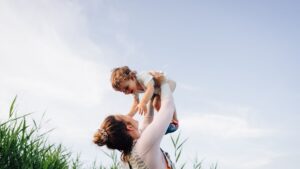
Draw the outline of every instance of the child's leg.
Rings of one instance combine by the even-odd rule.
[[[178,123],[178,121],[176,109],[175,110],[173,115],[173,119],[172,120]]]
[[[153,100],[152,98],[149,102],[148,104],[147,102],[147,111],[149,112],[148,116],[149,115],[153,117],[153,111],[154,113],[153,109],[154,110],[153,104]]]
[[[177,130],[179,126],[179,124],[177,118],[176,111],[174,111],[173,116],[173,118],[169,125],[167,130],[165,134],[172,133],[176,131],[177,131]]]
[[[154,107],[157,112],[160,110],[161,104],[161,100],[160,95],[154,94],[151,100],[152,102],[153,107]]]

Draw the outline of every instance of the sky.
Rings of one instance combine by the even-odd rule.
[[[300,63],[299,2],[290,0],[284,1],[271,0],[235,1],[156,1],[146,1],[88,0],[84,1],[72,0],[0,0],[0,121],[7,119],[10,103],[17,94],[17,112],[22,114],[33,112],[31,117],[41,121],[44,130],[55,128],[48,136],[50,143],[61,143],[74,153],[81,155],[81,159],[87,167],[95,160],[99,163],[108,163],[101,150],[109,151],[92,144],[92,136],[107,115],[117,113],[127,113],[131,104],[131,98],[113,90],[110,84],[110,72],[115,67],[126,65],[136,71],[161,70],[177,82],[174,98],[179,118],[181,137],[189,139],[184,145],[184,155],[181,162],[188,161],[190,165],[196,156],[203,161],[204,167],[208,168],[213,163],[217,163],[220,169],[298,169],[300,139],[300,108],[298,107],[300,98]],[[166,135],[161,145],[167,151],[172,152],[170,136]]]

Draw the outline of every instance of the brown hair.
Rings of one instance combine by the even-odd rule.
[[[94,135],[93,142],[99,146],[104,146],[105,144],[108,148],[112,149],[116,149],[122,152],[121,159],[124,161],[128,161],[129,156],[131,152],[133,145],[133,138],[129,135],[127,131],[126,124],[124,121],[116,119],[117,118],[113,115],[109,115],[111,116],[106,117],[102,124],[102,126]]]
[[[124,66],[122,67],[118,67],[113,69],[112,71],[111,78],[111,82],[112,86],[115,90],[120,91],[120,85],[123,81],[128,80],[133,78],[136,79],[136,73],[137,73],[136,71],[132,71],[128,66]]]

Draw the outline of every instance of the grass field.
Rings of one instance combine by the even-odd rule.
[[[80,161],[80,157],[72,158],[72,153],[65,149],[63,145],[59,144],[52,144],[48,143],[46,137],[49,131],[44,133],[39,133],[40,126],[33,120],[28,123],[30,119],[30,114],[26,114],[18,117],[15,108],[16,97],[10,107],[8,120],[1,122],[0,120],[0,169],[77,169],[84,168]],[[183,150],[183,146],[187,139],[182,140],[179,134],[170,138],[174,149],[173,159],[177,169],[191,168],[196,169],[203,169],[202,161],[196,160],[192,162],[180,162]],[[111,161],[111,166],[104,166],[99,162],[95,163],[89,168],[98,169],[117,169],[121,168],[121,164],[119,160],[119,154],[115,151],[106,152],[102,151]],[[208,168],[213,169],[217,169],[217,164],[213,164]]]

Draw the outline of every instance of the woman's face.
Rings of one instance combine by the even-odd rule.
[[[116,115],[116,118],[121,120],[125,122],[127,123],[125,124],[131,124],[134,128],[138,129],[138,121],[134,119],[130,116],[126,115]]]
[[[137,120],[133,119],[131,116],[125,115],[116,115],[116,117],[115,115],[116,119],[121,120],[126,123],[127,129],[130,132],[134,139],[135,139],[139,138],[140,134],[138,128],[139,124]]]

